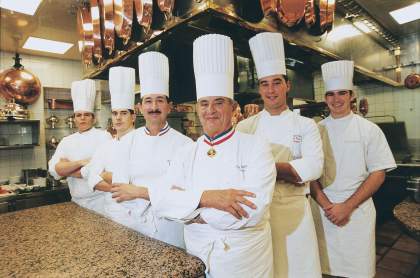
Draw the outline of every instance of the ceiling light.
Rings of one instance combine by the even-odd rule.
[[[354,22],[353,25],[355,25],[357,28],[365,33],[370,33],[372,31],[365,23],[361,21],[356,21],[358,22]]]
[[[27,14],[30,15],[34,15],[38,7],[42,1],[43,0],[1,0],[0,3],[0,7],[6,9],[21,13]]]
[[[47,52],[59,54],[63,54],[74,45],[70,43],[68,43],[62,42],[44,39],[32,37],[29,37],[23,46],[23,48],[28,49]]]
[[[395,10],[389,13],[399,24],[402,24],[416,20],[420,18],[420,2],[417,2],[417,3],[410,5],[400,9]]]

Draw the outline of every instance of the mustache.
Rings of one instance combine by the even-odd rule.
[[[158,109],[154,110],[153,110],[146,112],[149,114],[161,114],[161,111]]]

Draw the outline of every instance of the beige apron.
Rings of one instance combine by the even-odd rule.
[[[278,278],[289,277],[321,277],[321,272],[317,242],[315,229],[308,199],[306,197],[306,190],[305,186],[297,186],[293,184],[277,180],[270,209],[270,223],[272,232],[273,244],[274,272],[274,277]],[[289,148],[279,144],[270,144],[273,156],[275,162],[287,162],[293,159],[292,151]],[[242,132],[254,134],[256,130],[260,114],[257,115],[247,120],[247,125],[239,124],[237,129]]]

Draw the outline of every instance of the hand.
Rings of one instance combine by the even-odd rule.
[[[244,118],[247,118],[254,115],[258,113],[259,111],[260,110],[258,105],[256,104],[248,104],[244,106]]]
[[[324,208],[325,216],[334,224],[341,227],[345,225],[349,222],[351,214],[352,214],[353,210],[350,206],[345,203],[337,203],[328,206]]]
[[[66,158],[60,158],[59,162],[70,162],[70,160]]]
[[[249,217],[248,213],[244,210],[240,204],[244,204],[252,209],[256,209],[256,205],[244,197],[246,196],[255,198],[256,196],[254,193],[242,190],[230,189],[226,189],[224,190],[208,190],[204,191],[201,197],[200,203],[200,207],[204,207],[213,208],[228,212],[238,219],[244,217],[248,218]]]
[[[100,175],[101,178],[106,182],[110,184],[112,183],[112,172],[103,171]]]
[[[147,193],[147,188],[142,187],[138,187],[134,185],[130,184],[113,184],[111,190],[112,193],[113,191],[112,198],[113,198],[118,202],[120,202],[132,200],[139,198],[141,198],[146,199],[142,197],[145,196],[145,190]]]
[[[83,160],[79,160],[80,167],[83,167],[87,165],[90,161],[90,159],[81,159]]]

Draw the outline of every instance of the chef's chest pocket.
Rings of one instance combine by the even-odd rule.
[[[340,163],[340,172],[345,176],[350,177],[354,177],[362,175],[366,172],[366,168],[364,144],[361,140],[344,140],[344,149],[342,157],[339,159]]]

